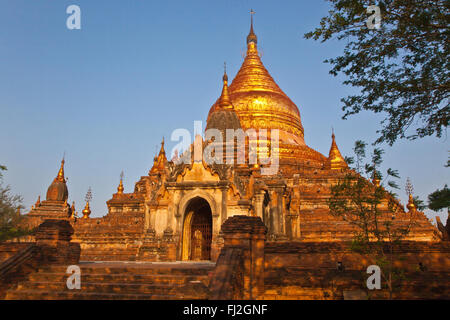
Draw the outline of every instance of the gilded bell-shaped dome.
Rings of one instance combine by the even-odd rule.
[[[247,39],[247,53],[243,63],[238,73],[228,88],[229,97],[240,121],[243,130],[254,129],[266,129],[269,131],[275,129],[279,130],[280,145],[291,145],[293,149],[297,146],[305,146],[304,137],[304,130],[301,121],[300,113],[297,107],[285,93],[281,90],[262,63],[257,48],[257,38],[253,30],[253,22],[250,33]],[[207,119],[210,120],[212,114],[220,108],[219,99],[211,108]]]
[[[68,198],[68,190],[65,179],[64,174],[64,158],[61,163],[61,166],[57,176],[49,187],[47,191],[46,200],[53,201],[66,201]]]

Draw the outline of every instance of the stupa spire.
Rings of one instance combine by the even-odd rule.
[[[254,43],[256,46],[257,42],[257,37],[255,33],[254,34],[253,21],[253,15],[256,13],[252,8],[250,12],[251,16],[251,26],[249,34],[247,37],[247,44]]]
[[[250,32],[247,37],[247,51],[242,65],[236,76],[229,87],[229,92],[232,97],[235,93],[245,92],[245,93],[258,91],[259,92],[263,91],[273,93],[279,94],[289,99],[276,83],[262,63],[257,47],[257,38],[253,28],[253,14],[255,13],[252,9],[251,14],[252,16]],[[294,112],[298,113],[298,108]]]
[[[328,161],[328,165],[330,169],[340,169],[347,168],[348,166],[341,154],[337,145],[335,139],[334,129],[332,129],[332,142],[329,153]]]
[[[57,181],[65,182],[64,172],[64,168],[65,160],[63,156],[63,159],[62,159],[60,168],[56,178]]]
[[[164,171],[166,163],[168,162],[166,156],[164,145],[165,145],[164,136],[161,143],[161,148],[159,153],[158,156],[155,156],[154,161],[153,167],[151,168],[149,174],[154,173],[159,171],[160,172]]]
[[[68,192],[65,178],[64,173],[64,167],[65,161],[64,157],[63,157],[60,168],[57,175],[54,179],[52,183],[47,190],[47,193],[46,200],[57,201],[63,201],[67,200],[68,196]]]
[[[118,187],[117,190],[118,191],[117,194],[123,194],[124,190],[123,182],[124,172],[122,171],[120,175],[120,182]]]
[[[86,204],[84,209],[82,210],[83,216],[82,218],[84,219],[88,219],[91,213],[90,206],[90,202],[92,199],[92,194],[91,187],[89,187],[88,191],[85,197]]]
[[[163,136],[161,144],[160,153],[158,154],[162,155],[160,154],[165,154],[165,149],[164,147],[165,143],[164,138]]]
[[[228,91],[228,77],[226,71],[226,63],[224,63],[224,68],[223,83],[223,87],[221,95],[219,99],[218,104],[220,107],[227,108],[232,108],[232,106]]]

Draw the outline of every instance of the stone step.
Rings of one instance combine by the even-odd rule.
[[[82,264],[78,264],[81,270],[81,275],[86,274],[92,275],[97,274],[115,274],[113,275],[122,274],[158,274],[181,275],[206,275],[213,270],[214,266],[212,265],[194,267],[192,266],[173,266],[173,267],[164,265],[162,266],[154,265],[156,266],[148,266],[136,264],[132,266],[127,267],[110,265],[106,267],[100,262],[98,267],[90,263],[87,267]],[[55,273],[66,273],[67,266],[53,266],[39,269],[38,272]]]
[[[135,294],[169,295],[183,295],[194,296],[198,294],[203,295],[208,295],[208,288],[202,283],[172,284],[160,284],[116,283],[91,283],[81,282],[81,289],[77,290],[68,290],[65,282],[26,282],[19,284],[14,292],[23,291],[58,292],[66,292],[77,291],[81,293],[100,293],[105,294],[112,293]]]
[[[109,283],[113,282],[120,283],[133,283],[156,284],[182,284],[189,283],[194,281],[204,283],[206,286],[209,282],[209,278],[208,275],[182,275],[176,274],[172,275],[160,274],[105,274],[98,273],[96,274],[81,274],[81,281],[89,283],[96,282],[104,282]],[[38,282],[65,282],[69,276],[68,274],[64,273],[37,272],[30,275],[27,281]]]
[[[66,272],[68,266],[47,266],[30,275],[27,280],[20,283],[15,287],[8,290],[5,299],[129,299],[207,299],[209,295],[208,287],[210,276],[215,264],[210,262],[198,263],[150,263],[120,262],[80,262],[78,266],[81,270],[81,289],[68,290],[66,283],[69,276]]]
[[[134,251],[136,252],[126,253],[121,252],[119,253],[111,254],[111,251],[107,254],[100,254],[95,252],[91,253],[89,252],[85,252],[81,254],[80,258],[85,261],[135,261],[137,260],[136,253],[138,252]]]
[[[332,298],[333,294],[332,288],[310,287],[311,288],[287,287],[283,287],[275,289],[266,289],[264,293],[264,297],[273,297],[267,299],[276,300],[281,299],[278,297],[292,297],[304,299],[304,300],[309,299],[321,299]]]
[[[5,299],[8,300],[188,300],[207,299],[207,296],[197,292],[195,295],[182,294],[174,295],[142,294],[107,293],[87,292],[68,291],[60,292],[54,292],[30,290],[27,291],[24,290],[20,291],[8,291]]]

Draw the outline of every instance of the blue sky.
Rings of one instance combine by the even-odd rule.
[[[0,163],[9,167],[4,181],[24,197],[24,204],[28,209],[40,195],[44,199],[47,188],[57,173],[62,155],[66,153],[66,174],[68,178],[69,202],[76,201],[77,210],[81,211],[89,185],[93,190],[92,216],[101,216],[107,213],[106,202],[116,190],[121,170],[125,172],[125,192],[133,191],[135,182],[148,173],[161,140],[165,135],[168,151],[177,143],[168,141],[173,130],[183,127],[193,132],[193,121],[198,120],[206,121],[208,110],[220,94],[223,62],[227,62],[229,77],[233,78],[241,65],[246,46],[245,41],[249,28],[249,9],[255,9],[255,27],[263,62],[280,87],[299,107],[308,145],[327,156],[331,141],[331,126],[335,129],[338,145],[343,155],[351,155],[354,141],[358,139],[373,143],[381,116],[366,112],[343,121],[340,99],[355,90],[341,85],[343,78],[328,75],[329,65],[322,63],[327,58],[337,56],[342,52],[343,44],[336,41],[324,44],[303,38],[303,34],[317,26],[321,17],[327,14],[328,6],[325,1],[296,0],[292,1],[209,0],[173,1],[35,0],[0,0],[0,158]],[[416,194],[423,199],[431,192],[449,182],[449,169],[443,167],[448,158],[449,143],[447,139],[426,138],[418,141],[400,141],[392,147],[385,146],[385,167],[397,168],[401,175],[399,195],[402,203],[406,203],[404,186],[407,176],[411,179]],[[81,30],[68,30],[66,26],[66,9],[71,3],[81,7]],[[429,218],[436,215],[428,211]]]

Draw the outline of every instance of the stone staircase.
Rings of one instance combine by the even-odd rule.
[[[18,252],[30,245],[30,243],[24,243],[6,242],[2,242],[4,243],[0,243],[0,263],[15,255]]]
[[[214,268],[215,264],[210,262],[175,262],[171,263],[131,262],[79,262],[79,266],[81,270],[81,289],[67,290],[66,280],[70,276],[66,272],[67,266],[52,266],[41,269],[29,275],[26,281],[21,282],[7,291],[5,299],[10,300],[49,300],[70,299],[83,300],[87,299],[102,300],[140,300],[207,299],[209,295],[208,287],[211,273]]]

